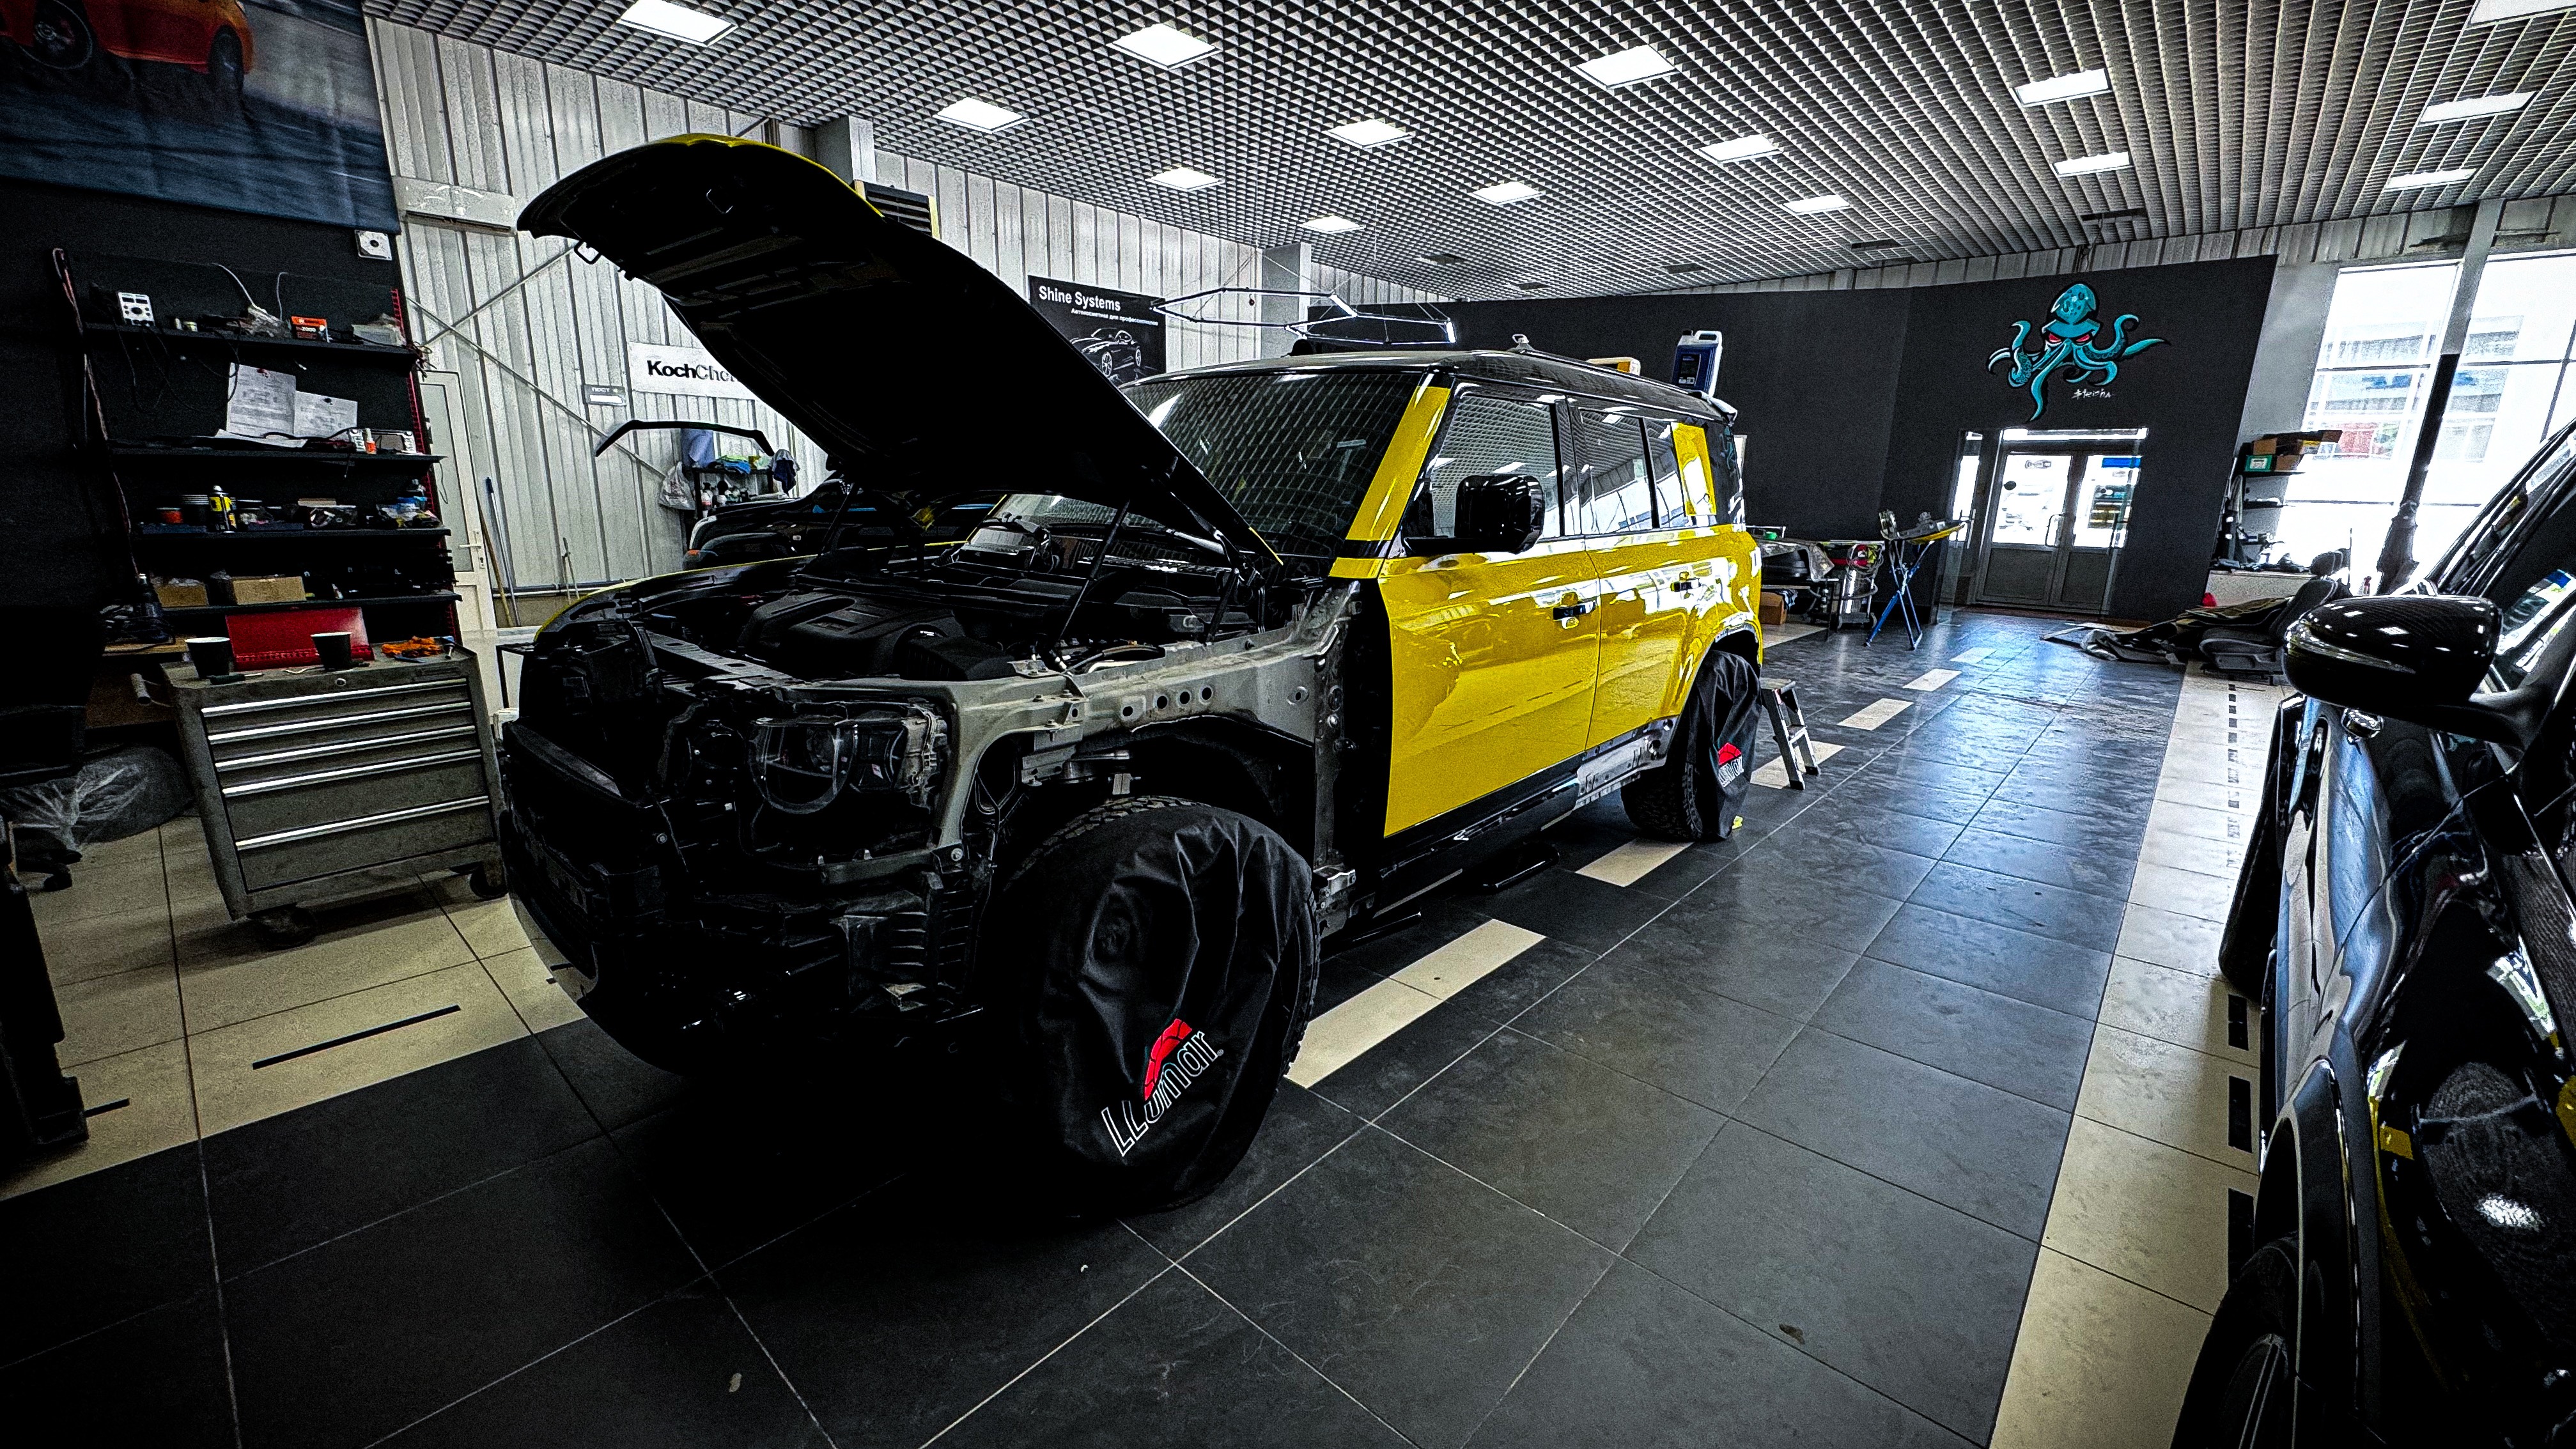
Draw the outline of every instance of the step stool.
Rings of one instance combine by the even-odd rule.
[[[1819,772],[1799,703],[1794,682],[1780,679],[1762,678],[1757,683],[1757,702],[1767,714],[1779,749],[1788,788],[1800,790],[1805,789],[1804,776]]]

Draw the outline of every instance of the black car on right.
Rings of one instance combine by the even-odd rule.
[[[2268,1009],[2263,1047],[2264,1157],[2251,1229],[2190,1381],[2174,1441],[2178,1448],[2375,1444],[2576,1445],[2576,954],[2576,693],[2568,690],[2576,636],[2576,427],[2551,439],[2423,582],[2397,594],[2329,601],[2293,625],[2286,644],[2292,694],[2278,709],[2258,815],[2220,952],[2226,978]]]

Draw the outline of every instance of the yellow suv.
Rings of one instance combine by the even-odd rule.
[[[782,149],[692,136],[625,151],[558,183],[520,218],[528,231],[573,238],[661,292],[720,361],[831,452],[810,555],[673,575],[593,595],[550,622],[526,652],[519,717],[504,732],[511,882],[524,914],[569,958],[557,976],[607,1031],[648,1060],[686,1070],[809,1044],[968,1039],[1007,1109],[996,1123],[1052,1186],[1100,1207],[1179,1202],[1219,1182],[1254,1134],[1310,1015],[1320,941],[1457,877],[1614,789],[1644,829],[1685,839],[1722,836],[1749,779],[1759,561],[1741,516],[1728,409],[1685,391],[1537,352],[1370,352],[1262,360],[1113,386],[1000,282],[954,251],[883,218],[828,171]]]

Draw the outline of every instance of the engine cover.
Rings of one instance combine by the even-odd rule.
[[[892,678],[955,681],[1002,677],[1012,672],[1008,650],[972,635],[953,611],[935,604],[884,602],[831,593],[792,594],[763,606],[753,614],[746,628],[745,648],[776,668],[809,678]]]

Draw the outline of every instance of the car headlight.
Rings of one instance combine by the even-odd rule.
[[[795,816],[819,813],[846,792],[902,794],[917,804],[926,804],[939,778],[946,739],[945,718],[924,706],[904,705],[844,714],[804,714],[756,719],[751,736],[751,774],[760,796],[770,807]]]

